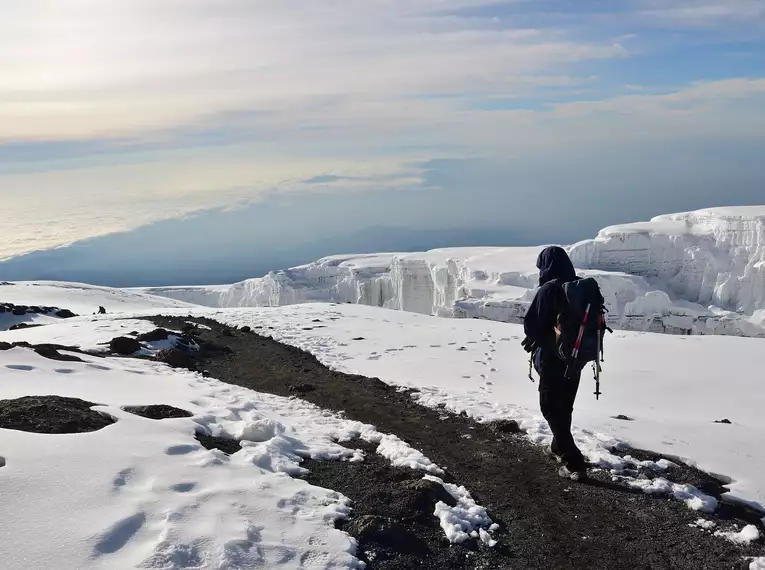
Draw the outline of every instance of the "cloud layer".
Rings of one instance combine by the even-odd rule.
[[[0,0],[0,207],[9,219],[0,233],[0,257],[63,244],[217,206],[260,200],[278,193],[417,191],[433,187],[419,166],[434,158],[486,158],[485,164],[558,164],[573,150],[592,157],[580,165],[583,174],[598,168],[599,157],[634,157],[626,172],[650,169],[645,148],[679,153],[702,141],[714,141],[717,152],[762,144],[765,128],[765,9],[762,0],[623,0],[614,2],[551,0],[276,0],[73,0],[67,2]],[[515,178],[509,168],[506,192],[523,192],[535,179]],[[478,202],[489,195],[485,188],[469,187]],[[572,168],[572,188],[584,183],[585,177]],[[614,193],[633,181],[614,180]],[[699,158],[700,169],[715,157]]]

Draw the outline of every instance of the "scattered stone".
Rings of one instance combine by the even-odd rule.
[[[622,414],[620,414],[616,416],[613,416],[613,419],[621,420],[626,421],[634,421],[634,418],[632,418]]]
[[[358,337],[351,339],[354,341],[362,341],[366,339],[363,337]]]
[[[157,361],[162,362],[174,368],[186,368],[192,370],[196,369],[196,360],[189,354],[180,350],[171,348],[172,349],[165,349],[158,352],[155,357]]]
[[[114,418],[90,409],[96,404],[79,399],[51,395],[47,396],[29,396],[8,400],[0,400],[0,428],[36,433],[51,434],[80,433],[96,431],[115,422]]]
[[[253,331],[252,330],[250,326],[242,326],[240,330],[245,333],[249,333]]]
[[[127,406],[123,407],[123,410],[142,417],[154,420],[177,418],[193,417],[192,413],[182,409],[167,405],[149,405],[147,406]]]
[[[205,356],[213,356],[233,353],[232,349],[228,346],[215,343],[216,342],[209,341],[203,342],[199,345],[199,349],[202,351]]]
[[[4,351],[9,350],[13,347],[13,345],[7,342],[1,341],[0,342],[0,351]]]
[[[116,337],[109,342],[110,352],[125,356],[131,355],[141,349],[141,345],[136,339],[128,337]]]
[[[488,423],[489,428],[498,433],[508,433],[513,434],[520,433],[523,431],[520,426],[516,420],[499,420]]]
[[[38,306],[31,306],[33,307],[29,307],[28,311],[34,313],[38,314],[46,312],[44,310],[44,309]]]
[[[419,479],[415,480],[408,480],[401,483],[401,485],[405,490],[415,493],[414,505],[417,510],[424,511],[432,515],[434,505],[440,501],[451,507],[457,506],[457,500],[439,483],[425,479]]]
[[[713,423],[722,424],[732,424],[732,422],[730,420],[726,418],[727,419],[717,420]]]
[[[295,385],[295,384],[289,386],[288,389],[291,392],[295,392],[304,393],[311,392],[315,390],[315,386],[311,384],[307,383],[302,383],[304,384],[299,384]]]
[[[224,328],[221,333],[223,335],[221,336],[229,337],[233,336],[233,332],[228,328]]]
[[[23,306],[16,306],[11,311],[13,315],[20,316],[25,315],[27,312],[27,307]]]
[[[456,350],[461,351],[467,351],[467,348],[465,346],[461,346]]]
[[[350,534],[361,539],[404,550],[405,543],[411,540],[408,532],[401,525],[389,518],[369,515],[362,515],[352,520],[345,526],[344,530]]]
[[[149,342],[154,342],[167,339],[171,333],[163,328],[157,328],[152,331],[138,335],[137,339],[140,341]]]
[[[77,315],[71,311],[67,309],[61,309],[57,311],[56,311],[55,315],[60,318],[64,318],[64,319],[76,317]]]
[[[196,432],[195,437],[207,450],[217,449],[229,455],[236,453],[241,449],[241,445],[239,441],[233,439],[217,437],[206,435],[200,432]]]

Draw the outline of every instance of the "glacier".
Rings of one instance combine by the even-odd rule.
[[[604,228],[593,238],[566,247],[580,275],[598,279],[609,311],[608,320],[614,328],[675,334],[715,334],[765,337],[765,206],[711,209],[659,216],[650,221]],[[476,247],[446,248],[427,251],[330,256],[305,265],[277,271],[228,286],[145,288],[141,291],[186,302],[215,307],[276,306],[313,302],[355,303],[452,318],[479,318],[505,322],[521,322],[539,282],[535,261],[541,247]]]

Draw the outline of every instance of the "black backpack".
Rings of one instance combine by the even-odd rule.
[[[559,284],[562,291],[561,308],[556,329],[559,356],[567,364],[567,371],[579,371],[589,362],[593,362],[598,376],[603,352],[603,337],[606,330],[610,330],[606,325],[604,299],[597,281],[593,278],[585,278]]]

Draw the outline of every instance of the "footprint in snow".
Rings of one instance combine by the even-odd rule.
[[[440,348],[443,346],[439,344],[433,344],[429,346],[432,348]]]
[[[94,550],[99,554],[110,554],[116,552],[124,547],[130,540],[142,527],[146,520],[146,514],[142,512],[138,512],[117,522],[113,525],[102,535],[94,546]]]
[[[171,487],[173,491],[180,493],[186,493],[192,491],[196,487],[196,483],[192,482],[182,483],[176,484]]]
[[[372,355],[367,358],[367,360],[376,361],[381,359],[381,355]]]
[[[31,371],[35,370],[35,366],[23,365],[16,365],[10,364],[12,365],[7,365],[4,367],[11,370],[24,371]]]
[[[183,455],[187,454],[192,453],[198,450],[198,447],[191,445],[178,445],[169,447],[164,451],[168,455]]]
[[[107,370],[111,370],[111,368],[106,366],[89,363],[86,366],[93,369],[107,371]]]
[[[61,368],[59,369],[54,369],[54,372],[61,374],[70,374],[75,373],[75,369]]]

